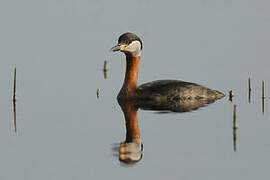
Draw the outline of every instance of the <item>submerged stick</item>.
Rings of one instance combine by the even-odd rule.
[[[17,129],[16,114],[16,67],[14,70],[14,74],[13,89],[13,110],[14,124],[14,129],[15,133],[17,133]]]

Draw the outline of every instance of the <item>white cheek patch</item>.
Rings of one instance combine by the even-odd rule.
[[[141,43],[138,41],[134,41],[128,45],[125,49],[126,53],[127,52],[134,57],[142,55],[141,54]]]

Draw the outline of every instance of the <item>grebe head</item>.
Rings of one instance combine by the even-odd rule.
[[[128,32],[121,35],[118,40],[118,44],[110,49],[115,52],[115,51],[119,51],[124,52],[126,56],[132,57],[136,57],[141,55],[142,46],[142,42],[138,36],[133,33],[130,33]]]

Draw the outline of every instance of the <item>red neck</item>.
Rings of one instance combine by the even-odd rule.
[[[140,60],[140,56],[136,57],[130,57],[126,56],[126,72],[125,76],[124,83],[118,95],[118,98],[125,98],[134,97],[136,94],[137,82],[138,72]]]
[[[140,139],[140,133],[138,125],[138,121],[137,114],[138,108],[132,105],[126,104],[120,104],[121,107],[124,113],[126,124],[126,142],[133,142],[133,140],[138,139]]]

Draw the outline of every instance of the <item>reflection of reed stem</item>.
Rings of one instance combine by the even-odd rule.
[[[264,115],[265,103],[265,85],[263,80],[262,82],[262,112]]]
[[[265,107],[265,98],[262,98],[262,112],[264,115]]]
[[[235,152],[237,148],[236,147],[237,142],[236,144],[237,141],[237,131],[238,127],[236,117],[237,116],[236,109],[236,105],[234,105],[233,118],[233,147]]]
[[[237,145],[236,147],[237,143],[237,129],[233,129],[233,145],[234,147],[233,148],[235,152],[237,149]]]
[[[248,83],[249,89],[248,100],[249,104],[251,101],[251,80],[249,76]]]
[[[16,67],[14,70],[14,80],[13,84],[14,82],[13,87],[13,109],[14,123],[14,127],[15,133],[17,133],[17,129],[16,116]]]
[[[17,128],[16,115],[16,101],[13,101],[13,109],[14,123],[14,130],[17,135]]]
[[[248,100],[249,104],[251,101],[251,91],[249,91]]]

